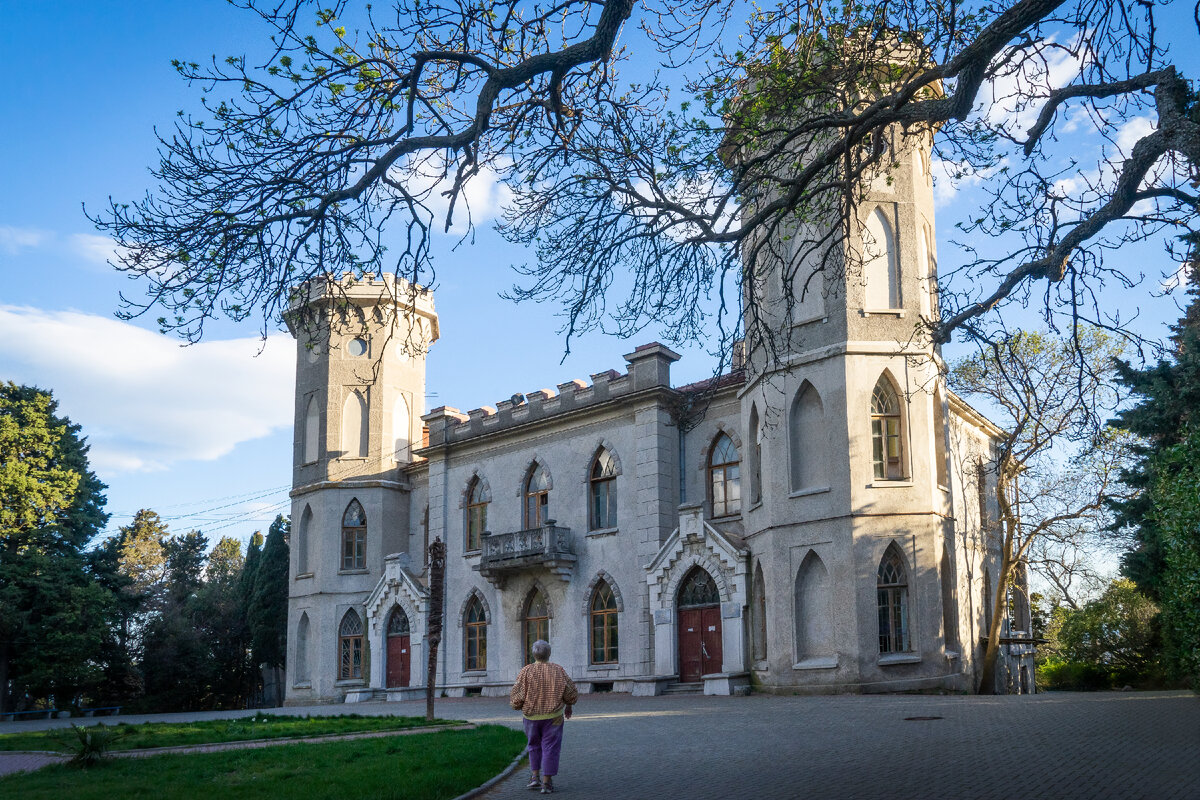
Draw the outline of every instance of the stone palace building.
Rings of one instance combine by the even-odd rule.
[[[451,696],[505,694],[537,638],[545,638],[582,691],[702,691],[853,692],[969,689],[977,683],[999,554],[994,545],[995,491],[987,469],[1000,430],[944,386],[937,347],[914,343],[914,323],[937,307],[932,188],[927,141],[899,158],[889,180],[874,182],[858,212],[864,240],[879,243],[847,278],[821,274],[821,291],[799,292],[785,307],[766,292],[762,304],[789,333],[784,350],[701,384],[672,386],[671,367],[680,356],[657,342],[632,348],[624,372],[609,370],[463,413],[448,406],[425,410],[425,356],[436,357],[439,324],[431,293],[390,276],[347,277],[305,286],[287,318],[298,343],[286,701],[297,704],[423,695],[429,603],[426,552],[437,537],[447,544],[444,636],[438,656],[436,687]],[[1031,691],[1032,647],[1008,646],[998,673],[1003,689]],[[1005,635],[1028,629],[1027,610],[1019,601]],[[767,284],[780,263],[765,263],[759,275]]]

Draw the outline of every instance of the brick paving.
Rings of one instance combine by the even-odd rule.
[[[1026,798],[1200,799],[1200,699],[1188,693],[1145,693],[1047,694],[1030,697],[892,696],[772,697],[733,698],[688,696],[636,698],[621,694],[584,696],[567,728],[557,794],[573,798],[762,798],[915,798],[980,800]],[[519,726],[519,718],[501,698],[438,700],[439,717]],[[306,714],[423,714],[423,702],[405,702],[286,708],[271,713]],[[118,717],[110,722],[177,721],[245,716],[246,711]],[[528,778],[524,768],[484,796],[491,800],[534,797],[523,787]],[[67,720],[0,723],[0,733],[63,726]],[[0,754],[0,772],[17,756]],[[906,721],[914,716],[938,716],[938,720]]]

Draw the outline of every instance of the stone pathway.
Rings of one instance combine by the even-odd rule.
[[[1043,797],[1167,800],[1200,798],[1200,698],[1185,692],[1145,693],[1132,692],[1011,697],[867,696],[726,698],[689,696],[635,698],[623,694],[583,696],[566,732],[558,793],[573,798],[620,798],[624,800],[731,798],[937,798],[991,800]],[[438,700],[438,717],[519,726],[519,718],[501,697]],[[271,713],[319,715],[344,713],[417,715],[424,713],[423,701],[277,709]],[[531,797],[524,768],[485,795],[490,800]],[[121,717],[112,722],[175,721],[246,716],[245,711]],[[67,720],[0,723],[0,733],[62,726]],[[8,760],[23,757],[0,753],[0,773]]]
[[[832,798],[968,798],[975,800],[1030,798],[1109,798],[1158,800],[1200,798],[1200,698],[1182,693],[1151,694],[1125,693],[982,698],[921,696],[829,697],[657,698],[652,706],[602,696],[582,698],[575,718],[568,722],[556,794],[572,798],[685,798],[689,800]],[[524,768],[485,796],[490,800],[531,797]]]

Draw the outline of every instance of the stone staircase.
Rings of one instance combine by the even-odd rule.
[[[703,690],[703,682],[690,682],[686,683],[680,682],[674,682],[666,685],[663,691],[663,695],[675,695],[702,694]]]

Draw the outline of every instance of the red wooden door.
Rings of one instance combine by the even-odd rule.
[[[678,631],[680,674],[680,682],[698,682],[704,673],[701,646],[702,612],[706,609],[690,608],[678,610]]]
[[[700,609],[701,643],[701,654],[702,674],[706,674],[720,672],[722,667],[721,618],[719,605]]]
[[[409,687],[410,679],[410,635],[394,635],[387,638],[387,687],[393,688]]]

